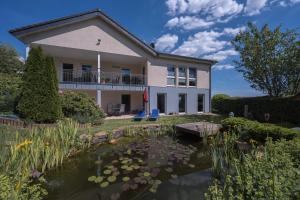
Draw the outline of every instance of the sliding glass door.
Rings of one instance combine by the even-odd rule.
[[[179,113],[183,113],[186,112],[186,94],[179,94],[179,102],[178,100],[179,106]]]

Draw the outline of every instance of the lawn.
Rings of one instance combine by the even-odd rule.
[[[184,115],[168,116],[164,116],[160,117],[157,121],[141,120],[143,121],[135,121],[131,119],[117,119],[105,120],[103,124],[102,125],[93,127],[90,129],[91,133],[94,133],[102,131],[108,132],[112,132],[113,130],[118,128],[123,127],[134,125],[157,124],[167,125],[171,125],[194,122],[207,121],[218,123],[224,118],[223,116],[215,115],[208,115],[204,114],[202,115]]]

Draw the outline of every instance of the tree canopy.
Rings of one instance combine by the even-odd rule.
[[[20,58],[17,53],[15,49],[8,45],[2,44],[0,42],[0,73],[12,74],[19,73],[23,71],[24,66],[23,62],[21,62]]]
[[[297,94],[300,90],[300,55],[299,34],[293,30],[281,31],[281,27],[279,26],[271,30],[269,26],[265,25],[260,29],[252,23],[248,23],[248,27],[246,31],[238,33],[232,41],[232,43],[236,51],[240,52],[240,60],[235,61],[237,71],[241,72],[246,80],[247,80],[254,89],[264,92],[271,96],[278,96],[293,95]]]

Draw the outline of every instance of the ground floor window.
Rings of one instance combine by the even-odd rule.
[[[161,93],[158,93],[157,96],[157,108],[158,108],[160,113],[165,113],[165,101],[166,97],[165,99],[165,94]]]
[[[179,102],[178,100],[179,106],[179,112],[186,112],[186,94],[179,94]]]
[[[198,94],[197,101],[197,106],[198,108],[197,107],[198,112],[203,112],[204,110],[204,94]]]

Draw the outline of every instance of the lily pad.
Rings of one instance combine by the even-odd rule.
[[[151,174],[148,172],[144,172],[144,174],[142,174],[146,177],[149,177]]]
[[[130,180],[130,178],[126,176],[127,177],[123,177],[122,179],[125,183],[126,182]]]
[[[89,182],[94,182],[95,181],[97,177],[95,176],[90,176],[88,179]]]
[[[195,165],[193,164],[189,164],[190,169],[191,168],[195,168]]]
[[[111,170],[104,170],[104,172],[103,173],[107,175],[110,174],[111,174]]]
[[[174,174],[173,174],[170,176],[174,179],[178,178],[178,175]]]
[[[95,183],[99,183],[103,181],[103,177],[101,176],[100,176],[95,179]]]
[[[115,193],[111,195],[110,198],[112,200],[118,200],[120,197],[120,193]]]
[[[169,173],[173,172],[173,169],[169,167],[164,169],[166,170],[165,171],[169,172]]]
[[[103,188],[107,187],[109,184],[109,182],[104,182],[100,184],[100,187]]]
[[[110,176],[106,179],[110,182],[115,182],[117,178],[115,177],[117,176]]]

